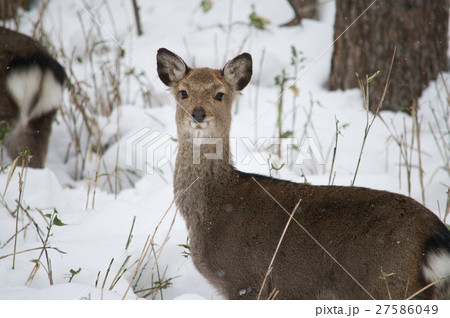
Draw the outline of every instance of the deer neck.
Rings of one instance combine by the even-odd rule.
[[[200,143],[193,138],[180,136],[174,176],[174,193],[177,205],[187,222],[188,229],[194,224],[203,221],[207,210],[208,200],[212,197],[214,192],[220,191],[219,187],[227,187],[228,182],[236,173],[231,161],[229,138],[206,138]]]
[[[221,137],[195,138],[184,136],[180,136],[179,143],[179,147],[176,161],[175,180],[180,182],[179,178],[192,182],[197,178],[211,177],[215,178],[222,177],[234,170],[231,159],[229,136]],[[210,182],[214,180],[204,180]]]

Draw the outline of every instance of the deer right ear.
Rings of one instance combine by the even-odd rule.
[[[251,55],[247,53],[243,53],[227,63],[223,69],[222,73],[225,77],[226,81],[230,84],[235,91],[240,91],[247,86],[250,81],[252,74],[252,60]]]
[[[157,53],[157,70],[159,77],[164,84],[170,87],[174,86],[177,83],[189,72],[190,68],[186,64],[179,56],[168,50],[164,48],[160,48]]]

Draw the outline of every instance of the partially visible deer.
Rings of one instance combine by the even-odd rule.
[[[37,42],[27,36],[5,28],[0,27],[0,122],[6,123],[9,127],[10,131],[5,140],[7,152],[11,158],[15,158],[23,148],[28,148],[32,157],[29,163],[30,167],[40,168],[44,167],[52,123],[61,102],[65,73],[63,67],[48,53],[46,49]]]
[[[274,290],[278,291],[277,299],[316,299],[322,297],[342,299],[402,299],[412,296],[416,299],[441,299],[450,297],[450,232],[437,216],[416,201],[403,195],[357,187],[329,186],[313,186],[237,171],[230,160],[229,138],[233,98],[249,83],[252,73],[252,60],[249,54],[243,53],[227,63],[221,71],[205,68],[192,69],[178,56],[162,47],[157,53],[157,68],[160,80],[171,89],[177,103],[176,118],[179,140],[174,179],[174,193],[178,207],[186,222],[189,232],[192,258],[198,270],[228,299],[256,299],[261,288],[261,298],[267,298]],[[265,284],[263,280],[291,213],[293,218],[282,241]],[[293,211],[300,199],[300,205]]]

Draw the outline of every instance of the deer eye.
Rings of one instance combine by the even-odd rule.
[[[225,93],[217,93],[215,97],[216,100],[221,101],[222,101],[224,94]]]
[[[185,90],[181,90],[183,91],[180,91],[181,98],[184,99],[188,98],[188,95],[186,91]]]

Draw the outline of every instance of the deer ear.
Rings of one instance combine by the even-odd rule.
[[[235,91],[239,91],[246,87],[250,80],[252,75],[252,60],[251,55],[247,53],[243,53],[227,63],[223,69],[222,72],[226,80],[232,87]]]
[[[164,84],[170,87],[174,86],[177,83],[189,72],[190,68],[186,64],[179,56],[168,50],[164,48],[160,48],[157,53],[157,70],[159,77]]]

